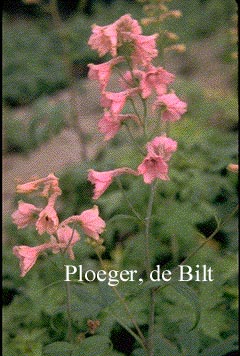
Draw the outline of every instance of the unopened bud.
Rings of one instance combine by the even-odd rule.
[[[168,7],[162,4],[159,4],[158,7],[160,11],[165,12],[169,11],[169,9],[167,8]]]
[[[186,51],[186,46],[183,44],[175,44],[177,45],[173,45],[165,48],[164,50],[165,54],[166,52],[175,51],[179,53],[182,53]]]
[[[182,12],[179,10],[174,10],[172,11],[171,12],[171,16],[176,17],[174,18],[178,18],[182,17]]]
[[[238,59],[238,53],[237,52],[233,52],[231,55],[232,59]]]
[[[89,320],[91,319],[87,320],[87,324],[89,333],[93,335],[93,333],[94,335],[96,330],[100,325],[100,321],[98,320]]]
[[[150,18],[145,18],[141,19],[141,23],[143,26],[147,26],[157,21],[156,20],[156,19],[152,17],[148,17]]]
[[[176,34],[172,32],[166,31],[165,34],[168,39],[175,41],[179,39],[179,36]]]
[[[236,173],[238,173],[238,164],[232,164],[232,163],[228,165],[227,168],[229,171]]]
[[[82,342],[86,337],[84,332],[83,332],[77,335],[77,342]]]

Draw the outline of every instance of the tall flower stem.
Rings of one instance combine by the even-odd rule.
[[[140,329],[125,300],[115,286],[111,286],[112,289],[115,294],[123,306],[129,318],[136,330],[137,334],[127,327],[126,328],[131,334],[139,343],[146,352],[147,352],[146,344],[146,340]],[[96,255],[97,255],[102,269],[105,270],[104,262],[103,261],[101,255],[97,249],[95,248]],[[126,326],[122,323],[120,324],[124,327]]]
[[[71,302],[71,291],[70,282],[66,282],[66,286],[67,302],[67,314],[68,324],[67,339],[68,341],[73,342],[73,338],[72,323],[72,319]]]
[[[151,184],[151,189],[149,201],[148,205],[147,212],[145,220],[145,252],[146,256],[145,263],[145,269],[148,276],[149,277],[151,270],[151,266],[150,247],[150,228],[152,212],[154,198],[156,187],[157,182],[156,181]]]
[[[150,243],[150,228],[152,212],[155,192],[156,190],[156,181],[151,184],[151,189],[149,201],[147,210],[147,214],[145,220],[145,257],[146,255],[145,262],[145,269],[147,274],[147,278],[150,276],[151,268]],[[155,290],[151,288],[150,292],[149,311],[149,327],[148,331],[147,350],[147,356],[153,356],[154,350],[154,342],[153,338],[154,336],[155,302]]]

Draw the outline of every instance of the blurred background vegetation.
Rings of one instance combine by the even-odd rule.
[[[180,41],[187,46],[184,53],[168,52],[164,59],[164,67],[176,74],[177,79],[174,88],[179,96],[188,102],[188,112],[183,120],[176,123],[171,127],[170,136],[179,142],[179,148],[171,163],[170,181],[159,183],[151,233],[153,238],[152,248],[153,266],[160,264],[167,268],[172,268],[183,260],[202,240],[201,234],[209,237],[217,227],[217,220],[226,218],[237,204],[237,176],[225,169],[229,163],[237,163],[237,125],[238,121],[236,39],[236,2],[232,0],[173,0],[167,5],[172,9],[181,10],[183,16],[178,19],[170,18],[162,24],[152,24],[143,28],[145,34],[168,30],[177,34]],[[100,63],[96,53],[89,49],[87,44],[93,22],[102,25],[109,24],[127,12],[140,21],[145,15],[142,2],[126,0],[57,1],[63,21],[63,30],[69,46],[68,55],[70,74],[63,61],[63,50],[59,35],[52,25],[51,17],[33,1],[16,1],[3,1],[3,84],[4,154],[6,159],[13,155],[15,160],[22,156],[26,157],[69,126],[65,113],[69,104],[58,100],[53,107],[49,99],[60,91],[69,89],[74,84],[79,92],[84,94],[88,63]],[[206,263],[211,265],[217,276],[216,282],[194,286],[199,296],[202,309],[202,316],[198,328],[188,335],[188,340],[184,339],[183,331],[187,320],[192,320],[194,312],[183,297],[175,298],[168,288],[160,294],[157,304],[157,329],[162,336],[158,342],[163,356],[183,355],[180,350],[187,350],[185,355],[222,356],[236,349],[237,319],[238,315],[237,300],[237,215],[233,216],[220,230],[209,244],[190,261],[192,265]],[[61,283],[45,289],[47,285],[64,278],[44,255],[35,268],[23,279],[19,278],[18,262],[11,250],[14,245],[27,244],[34,246],[40,242],[34,230],[18,230],[10,223],[10,217],[4,217],[6,222],[6,238],[3,258],[4,346],[4,356],[42,356],[42,347],[51,343],[64,340],[66,319],[65,302]],[[63,192],[59,209],[61,219],[73,214],[78,214],[84,209],[92,207],[92,186],[87,180],[87,169],[106,170],[124,166],[135,168],[138,161],[123,132],[99,151],[93,159],[57,171]],[[115,218],[131,211],[116,183],[98,200],[102,217],[108,222],[104,235],[106,248],[104,256],[111,268],[121,269],[134,267],[140,271],[143,267],[143,236],[138,222],[132,219]],[[74,299],[74,326],[76,335],[86,331],[86,319],[101,319],[99,335],[108,336],[112,343],[114,352],[108,355],[142,355],[131,337],[110,314],[119,312],[119,305],[113,303],[113,296],[101,285],[88,286],[87,294],[78,286],[73,287]],[[139,178],[125,177],[120,182],[138,211],[144,215],[149,192]],[[142,331],[146,331],[147,315],[147,302],[144,296],[134,296],[131,286],[118,286],[125,293],[133,293],[130,302]],[[97,269],[98,265],[91,247],[83,241],[76,249],[76,265],[80,262],[87,268]],[[44,355],[55,355],[60,356],[60,352],[50,348],[44,350]],[[86,141],[88,145],[95,136],[91,133]],[[21,197],[13,198],[13,207]],[[101,117],[101,108],[96,107],[97,114]],[[57,264],[61,264],[57,256],[53,256]],[[83,356],[93,356],[89,350]],[[75,303],[81,296],[81,305]],[[31,112],[26,117],[22,111]]]

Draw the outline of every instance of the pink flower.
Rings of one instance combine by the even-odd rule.
[[[134,86],[134,82],[132,74],[130,71],[126,71],[123,75],[119,80],[119,82],[121,86],[124,90],[131,88],[135,87]]]
[[[100,240],[99,234],[101,234],[104,230],[106,225],[104,221],[104,220],[99,217],[99,211],[97,206],[95,206],[91,209],[86,210],[79,215],[74,215],[68,218],[61,223],[61,226],[65,226],[71,223],[80,223],[86,235],[98,241]]]
[[[41,210],[32,204],[24,203],[23,201],[19,201],[18,204],[18,210],[17,210],[11,215],[13,222],[13,223],[17,225],[18,229],[20,229],[24,228],[36,220],[36,214],[38,214]]]
[[[132,40],[130,35],[140,35],[142,31],[141,32],[141,28],[136,20],[132,19],[130,15],[126,14],[119,18],[117,21],[110,25],[102,26],[93,25],[92,30],[92,34],[89,39],[88,44],[92,49],[97,50],[101,57],[107,53],[111,53],[112,56],[115,57],[117,56],[117,50],[124,42],[128,42]]]
[[[79,222],[81,222],[82,227],[86,235],[96,240],[99,240],[99,234],[101,234],[104,230],[106,226],[104,220],[99,217],[99,210],[97,206],[95,206],[91,209],[86,210],[80,214],[79,218]]]
[[[127,167],[123,167],[125,168],[120,168],[113,170],[102,172],[95,171],[92,169],[89,170],[88,179],[91,183],[95,185],[93,199],[98,199],[106,190],[110,185],[112,182],[113,178],[125,173],[129,174],[138,175],[138,172],[135,171]]]
[[[98,51],[100,57],[104,56],[106,53],[110,52],[113,57],[117,56],[117,30],[116,25],[114,22],[113,24],[105,26],[101,26],[95,25],[92,26],[92,34],[89,39],[88,44],[91,48]]]
[[[52,205],[49,204],[40,212],[39,217],[36,223],[36,228],[39,234],[41,235],[45,232],[46,232],[51,235],[52,234],[57,230],[59,224],[59,220],[56,211]]]
[[[156,39],[159,35],[155,34],[150,36],[138,35],[131,35],[134,45],[134,50],[131,56],[133,64],[133,66],[141,65],[145,66],[149,64],[152,60],[153,58],[157,57],[158,53],[158,51],[156,48]]]
[[[112,67],[118,63],[124,61],[124,57],[119,56],[119,57],[114,58],[107,62],[100,64],[94,65],[96,64],[88,64],[89,70],[88,75],[89,79],[98,80],[100,84],[101,88],[102,91],[106,89],[108,83],[111,75]]]
[[[110,92],[103,92],[102,94],[101,101],[101,105],[106,108],[109,108],[112,116],[116,116],[120,114],[128,98],[132,96],[138,92],[140,90],[137,88],[131,88],[124,91],[116,93]]]
[[[169,94],[165,94],[158,97],[156,102],[154,105],[154,110],[156,107],[160,107],[164,108],[164,110],[162,114],[162,119],[165,121],[176,121],[180,119],[183,114],[187,111],[187,106],[186,102],[181,101],[175,94],[176,93],[171,93]]]
[[[47,197],[54,195],[57,199],[57,196],[61,195],[62,192],[60,188],[59,187],[59,180],[55,175],[51,173],[47,177],[42,179],[44,186],[44,188],[42,192],[41,193],[42,196]]]
[[[138,170],[139,174],[143,175],[144,182],[148,184],[150,184],[157,178],[158,178],[162,180],[169,180],[168,173],[168,166],[164,160],[159,156],[154,157],[148,156],[147,156],[142,163],[138,166]]]
[[[29,270],[33,267],[40,253],[47,249],[51,247],[51,244],[47,243],[45,243],[45,244],[34,247],[24,246],[14,246],[13,249],[13,253],[19,258],[20,262],[21,277],[24,277]]]
[[[132,18],[129,14],[126,14],[122,16],[115,22],[117,27],[118,39],[118,47],[120,47],[124,42],[128,42],[132,40],[131,36],[132,34],[136,35],[140,35],[142,32],[142,30],[138,23],[138,21]]]
[[[38,190],[39,186],[39,184],[37,180],[36,181],[32,181],[24,184],[18,184],[16,188],[16,192],[21,194],[26,193],[30,193],[36,190]]]
[[[75,259],[74,254],[72,248],[80,239],[80,236],[78,232],[74,229],[73,229],[66,225],[63,225],[58,228],[57,232],[57,240],[56,238],[52,236],[51,239],[52,245],[53,243],[52,249],[53,253],[57,253],[62,249],[66,249],[68,253],[70,258],[74,260]]]
[[[140,78],[140,88],[142,92],[142,97],[145,98],[149,97],[151,94],[153,89],[155,89],[156,93],[159,95],[165,94],[167,91],[167,86],[174,81],[175,76],[167,71],[161,67],[157,67],[157,68],[152,65],[149,65],[146,71],[135,70],[135,74]]]
[[[162,135],[162,136],[155,137],[151,142],[147,143],[147,150],[149,155],[154,156],[161,156],[164,160],[165,161],[169,161],[173,152],[177,151],[177,142],[173,140],[170,138],[166,137],[166,135]]]
[[[51,173],[46,177],[39,179],[34,180],[24,184],[18,184],[16,189],[17,193],[30,193],[36,190],[37,190],[41,187],[43,187],[43,191],[41,193],[42,196],[47,196],[54,193],[59,195],[61,194],[61,190],[58,185],[58,179],[55,175]]]
[[[105,134],[105,136],[104,140],[109,140],[113,138],[117,133],[120,129],[123,121],[128,119],[132,119],[138,123],[139,123],[139,121],[136,115],[130,114],[124,114],[126,115],[120,114],[113,118],[109,112],[105,112],[104,115],[98,124],[99,131],[104,134]]]
[[[170,159],[172,154],[177,148],[177,142],[165,136],[161,136],[155,137],[152,141],[147,144],[147,150],[148,154],[143,161],[138,167],[138,171],[143,177],[145,183],[150,184],[157,178],[164,180],[169,180],[168,173],[168,167],[167,163]]]

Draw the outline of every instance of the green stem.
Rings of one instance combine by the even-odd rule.
[[[140,329],[137,323],[128,306],[126,302],[119,292],[115,286],[111,286],[112,289],[119,300],[123,306],[129,318],[136,330],[138,334],[138,335],[133,331],[130,332],[129,329],[125,324],[121,322],[120,324],[128,331],[129,331],[131,335],[135,338],[135,340],[139,342],[139,344],[144,348],[142,349],[147,350],[145,344],[147,343],[146,342],[145,338]],[[96,248],[95,251],[95,252],[98,257],[100,264],[102,269],[105,270],[104,265],[104,263],[101,256],[97,250]]]
[[[198,246],[195,250],[186,257],[179,265],[185,265],[188,260],[190,259],[210,241],[211,241],[214,237],[229,220],[234,216],[238,209],[238,204],[233,210],[225,219],[222,223],[219,223],[217,228],[215,230],[210,236],[206,238],[204,242]],[[172,277],[176,274],[177,274],[179,270],[179,266],[178,266],[172,270]],[[167,285],[165,284],[163,284],[163,285],[156,288],[155,291],[156,292],[162,289]]]
[[[136,210],[133,206],[126,193],[122,185],[121,181],[119,177],[117,177],[116,180],[119,187],[120,188],[123,195],[126,200],[127,203],[132,211],[139,221],[143,222],[143,218],[141,216]]]
[[[145,267],[147,275],[147,277],[149,277],[151,270],[150,248],[150,225],[152,213],[153,204],[156,187],[157,181],[156,181],[151,184],[151,189],[149,201],[147,210],[147,214],[145,220],[145,252],[146,256],[145,263]]]
[[[187,261],[192,257],[201,249],[211,240],[214,238],[214,237],[228,221],[234,216],[238,209],[238,204],[233,210],[226,218],[225,220],[220,223],[214,232],[199,246],[182,261],[180,265],[186,264]]]
[[[154,197],[155,194],[157,181],[156,181],[151,184],[151,191],[147,210],[147,214],[145,220],[146,223],[145,228],[145,267],[147,275],[147,278],[149,278],[151,270],[151,266],[150,245],[150,227],[152,212]],[[150,292],[150,296],[149,319],[148,339],[147,346],[147,356],[153,356],[154,350],[154,342],[153,338],[154,336],[155,302],[155,290],[151,288]]]
[[[66,286],[67,302],[67,311],[68,323],[67,340],[71,342],[72,344],[73,340],[72,322],[71,299],[71,291],[70,282],[66,282]]]
[[[125,125],[124,123],[125,127],[126,127],[131,139],[131,143],[133,143],[133,144],[138,151],[144,156],[145,156],[145,153],[141,147],[136,141],[135,138],[132,133],[129,127],[125,121]]]

